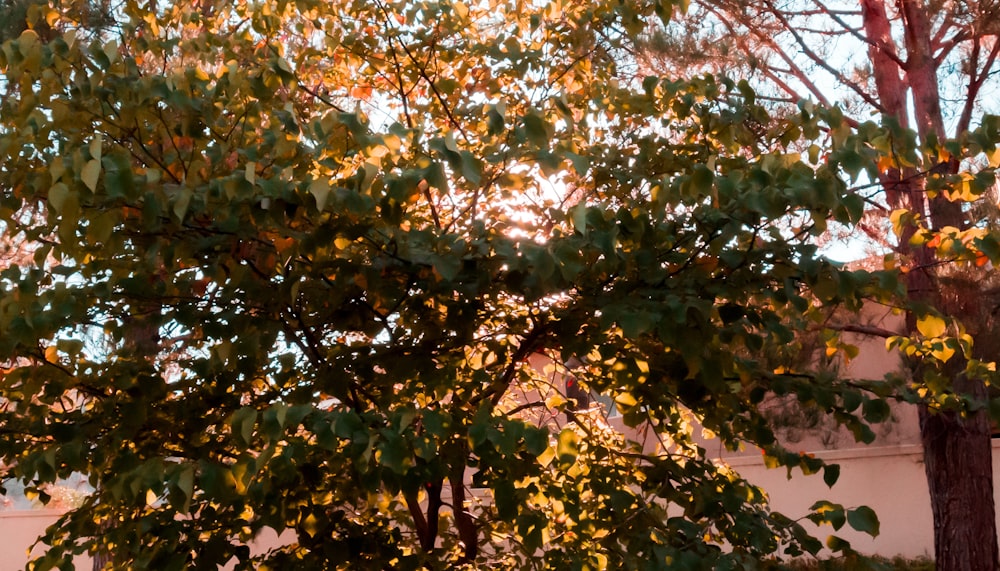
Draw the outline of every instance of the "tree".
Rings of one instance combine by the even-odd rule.
[[[882,192],[862,227],[872,236],[884,236],[890,215],[908,221],[897,225],[897,239],[880,243],[894,253],[905,277],[911,310],[907,321],[910,334],[918,334],[918,318],[930,306],[966,325],[980,346],[975,355],[990,357],[995,328],[989,305],[996,303],[988,273],[981,265],[957,270],[952,262],[968,259],[952,249],[934,248],[933,232],[942,231],[946,239],[966,232],[967,241],[984,226],[982,208],[967,208],[960,198],[975,199],[992,185],[992,177],[975,173],[982,161],[963,164],[956,149],[986,103],[985,94],[996,88],[997,57],[1000,52],[997,3],[986,1],[937,2],[865,0],[857,4],[816,0],[786,3],[763,0],[698,0],[689,19],[655,31],[645,43],[651,67],[737,66],[755,78],[755,85],[780,100],[810,99],[830,107],[838,93],[851,125],[859,126],[870,111],[879,114],[895,133],[891,140],[872,141],[876,148],[896,151],[869,174]],[[998,565],[992,485],[990,422],[986,411],[939,410],[940,399],[960,393],[981,404],[987,400],[986,383],[957,359],[943,372],[932,366],[932,398],[921,409],[921,431],[935,523],[935,550],[938,569],[988,569]],[[925,365],[918,359],[911,361],[915,383],[924,383]],[[961,187],[950,192],[941,187],[947,183]],[[704,57],[690,57],[694,45]],[[943,373],[948,380],[942,384],[937,377]]]
[[[18,38],[24,30],[31,28],[44,39],[51,38],[61,30],[51,28],[56,14],[62,11],[71,16],[73,25],[84,34],[100,34],[106,32],[115,22],[110,4],[107,0],[77,1],[66,2],[65,4],[57,3],[51,8],[49,3],[41,0],[2,0],[0,4],[0,42]],[[46,18],[51,13],[54,18]]]
[[[0,216],[8,233],[37,245],[37,255],[0,272],[0,360],[12,364],[0,380],[0,453],[8,472],[44,498],[45,485],[71,473],[87,474],[96,491],[48,531],[38,569],[67,568],[74,552],[106,553],[115,569],[215,568],[235,558],[238,568],[649,568],[752,568],[767,554],[817,553],[821,546],[794,518],[767,510],[763,492],[712,460],[691,438],[692,417],[730,447],[759,446],[771,463],[837,480],[837,467],[782,448],[757,404],[770,395],[790,395],[831,415],[865,442],[903,387],[890,381],[847,379],[805,366],[797,356],[798,333],[824,331],[834,352],[842,348],[828,319],[832,308],[855,312],[866,298],[889,299],[899,288],[893,272],[846,271],[820,257],[814,241],[830,223],[857,224],[865,203],[840,177],[852,150],[885,130],[843,134],[829,163],[799,154],[797,148],[846,127],[837,111],[809,110],[772,118],[747,84],[720,77],[630,80],[615,65],[656,8],[642,3],[338,3],[273,1],[249,4],[203,1],[164,8],[127,1],[118,13],[120,37],[79,37],[71,11],[45,14],[60,34],[47,39],[30,28],[0,49],[7,90],[0,106]],[[528,358],[537,354],[616,404],[630,426],[644,426],[663,441],[653,454],[608,427],[597,410],[578,411]],[[808,519],[878,533],[871,509],[819,502]],[[264,528],[290,532],[292,544],[254,556],[244,544]],[[88,351],[82,337],[99,336],[106,351]],[[836,538],[827,544],[850,556],[850,545]],[[955,154],[974,157],[984,148],[968,145]],[[995,131],[980,130],[985,145],[997,139]]]

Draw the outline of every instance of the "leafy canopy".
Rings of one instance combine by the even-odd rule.
[[[770,396],[795,395],[804,406],[818,406],[868,442],[894,384],[849,382],[807,368],[802,333],[819,331],[835,307],[855,312],[867,294],[887,299],[898,290],[894,274],[846,271],[819,257],[815,240],[830,222],[857,223],[864,203],[844,182],[879,157],[869,134],[849,132],[838,113],[803,107],[786,117],[771,117],[746,85],[712,75],[688,80],[632,77],[623,41],[671,8],[664,2],[215,2],[163,5],[126,1],[117,14],[119,29],[86,41],[71,11],[57,4],[34,15],[60,33],[48,39],[30,29],[0,48],[4,92],[0,110],[0,217],[7,238],[30,244],[34,255],[0,272],[1,458],[10,477],[45,498],[46,486],[74,473],[86,474],[96,491],[46,533],[47,552],[34,569],[67,568],[74,552],[107,552],[115,569],[214,568],[235,557],[238,568],[682,568],[734,568],[771,553],[816,553],[822,546],[791,518],[767,510],[763,492],[713,461],[691,432],[695,420],[731,447],[760,446],[770,462],[837,480],[837,467],[782,449],[757,405]],[[642,447],[634,430],[615,430],[596,409],[578,411],[553,379],[569,373],[661,445]],[[818,502],[809,519],[878,533],[871,510]],[[255,555],[244,544],[266,528],[287,533],[287,546]],[[832,330],[824,332],[833,354],[843,347]]]

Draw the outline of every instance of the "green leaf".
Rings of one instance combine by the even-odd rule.
[[[836,464],[826,464],[823,469],[823,479],[827,486],[832,488],[838,480],[840,475],[840,466]]]
[[[193,466],[187,465],[179,473],[176,486],[177,490],[182,494],[183,498],[181,505],[175,507],[179,513],[185,514],[189,512],[192,499],[193,498],[194,480],[195,475]]]
[[[756,93],[747,81],[744,79],[737,82],[737,87],[740,93],[744,98],[747,105],[754,105],[756,97]]]
[[[975,245],[990,261],[995,266],[1000,265],[1000,242],[994,234],[989,234],[981,238],[975,240]]]
[[[847,520],[851,527],[858,531],[864,532],[874,537],[878,536],[880,524],[876,514],[872,509],[866,506],[861,506],[847,511]]]
[[[379,452],[378,459],[381,465],[398,474],[405,474],[413,464],[413,457],[405,440],[397,433],[390,430],[386,430],[381,433],[382,437],[377,447]]]
[[[832,551],[836,552],[841,551],[848,551],[851,549],[851,545],[848,541],[836,536],[832,535],[828,537],[826,543],[828,548]]]
[[[433,259],[433,266],[436,273],[445,281],[453,281],[458,275],[462,266],[462,261],[457,255],[443,255],[437,256]]]
[[[846,516],[845,511],[842,505],[833,503],[825,500],[821,500],[813,504],[810,509],[813,513],[808,518],[816,523],[830,523],[835,530],[839,530],[846,523]]]
[[[232,432],[238,443],[245,447],[250,445],[258,414],[256,409],[249,407],[243,407],[233,413],[230,419],[230,424]]]
[[[178,221],[182,221],[184,220],[193,196],[193,189],[186,187],[180,189],[175,198],[172,210]]]
[[[538,114],[533,112],[524,116],[522,120],[523,122],[528,141],[538,148],[543,148],[548,147],[549,139],[549,128],[548,123]]]
[[[111,236],[118,221],[117,211],[108,211],[102,213],[92,220],[91,225],[88,229],[88,235],[95,241],[101,243],[107,243]]]
[[[702,165],[696,165],[690,179],[691,191],[698,196],[706,196],[711,194],[714,180],[714,173],[706,167]]]
[[[573,206],[569,210],[573,224],[575,230],[586,238],[588,234],[587,220],[588,208],[585,203],[581,202]]]
[[[104,157],[102,160],[105,176],[104,186],[106,191],[110,197],[122,198],[131,196],[134,191],[135,185],[133,173],[128,158],[121,154],[116,153]]]
[[[493,136],[497,135],[503,132],[505,125],[504,117],[500,110],[496,106],[492,105],[488,108],[487,115],[489,134]]]
[[[862,405],[864,400],[860,391],[855,390],[845,389],[840,395],[842,402],[842,406],[845,412],[852,412]]]
[[[102,137],[101,133],[96,133],[90,144],[88,146],[88,150],[90,155],[93,160],[100,162],[102,157]]]
[[[536,457],[541,455],[548,448],[549,438],[549,431],[543,427],[526,426],[524,434],[525,448],[528,453]]]
[[[512,520],[516,518],[518,513],[519,503],[516,490],[513,483],[505,480],[500,480],[494,484],[493,491],[493,496],[498,516],[505,520]]]
[[[248,161],[245,166],[244,171],[244,178],[251,186],[256,184],[256,171],[257,165],[255,161]]]
[[[891,409],[886,401],[882,399],[868,399],[864,401],[862,409],[864,419],[869,422],[874,423],[884,422],[890,418],[891,414]]]

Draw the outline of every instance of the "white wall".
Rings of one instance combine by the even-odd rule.
[[[916,444],[885,447],[863,448],[822,452],[815,456],[840,464],[841,472],[838,483],[830,490],[819,475],[804,477],[797,470],[788,481],[786,469],[767,470],[760,459],[746,457],[733,460],[729,463],[748,479],[768,491],[772,508],[793,517],[804,514],[815,500],[824,499],[850,507],[866,505],[874,509],[880,519],[880,535],[876,538],[844,528],[835,533],[829,525],[816,530],[814,534],[822,539],[833,533],[851,542],[853,548],[864,553],[888,556],[901,555],[908,557],[933,556],[933,521],[921,450]],[[1000,441],[993,440],[994,499],[1000,484]]]
[[[58,512],[42,510],[19,510],[15,511],[0,512],[0,571],[22,571],[30,557],[28,551],[38,537],[43,534],[46,528],[57,520],[59,516]],[[91,567],[89,558],[78,557],[74,562],[78,570],[89,570]],[[35,556],[39,555],[36,550]]]

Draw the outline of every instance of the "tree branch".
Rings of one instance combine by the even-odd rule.
[[[856,324],[846,324],[840,325],[830,324],[826,324],[822,327],[832,330],[866,335],[884,338],[899,336],[901,333],[875,326]]]
[[[978,74],[974,67],[978,62],[981,44],[978,38],[974,46],[973,52],[970,56],[970,78],[966,97],[956,130],[956,135],[960,135],[969,130],[973,113],[978,96],[984,82],[989,76],[989,72],[1000,53],[1000,40],[995,40],[984,64],[981,69],[982,73]]]
[[[883,41],[873,39],[861,33],[859,29],[851,27],[841,17],[839,11],[832,10],[827,6],[818,0],[813,0],[821,12],[826,15],[852,35],[859,40],[873,48],[879,50],[901,67],[905,64],[899,57],[893,45]],[[851,12],[850,15],[861,15],[861,12]]]
[[[519,363],[537,349],[539,340],[548,332],[548,326],[544,323],[536,325],[522,340],[521,344],[516,349],[502,375],[495,380],[486,390],[472,397],[468,402],[472,405],[476,405],[488,397],[493,407],[497,405],[508,387],[514,379]]]
[[[464,481],[465,465],[463,461],[452,466],[449,478],[452,490],[452,507],[459,538],[464,545],[464,553],[459,563],[470,563],[474,562],[478,553],[478,537],[476,523],[465,507],[465,485]],[[462,440],[466,445],[463,449],[467,446],[467,440]],[[462,451],[467,454],[467,450]]]
[[[832,75],[841,83],[853,91],[867,103],[880,112],[884,112],[884,108],[881,103],[864,90],[857,84],[851,81],[839,71],[832,66],[822,57],[812,49],[799,32],[797,28],[792,25],[785,16],[770,0],[766,0],[765,4],[769,7],[771,12],[788,33],[794,38],[800,50],[818,66]]]

